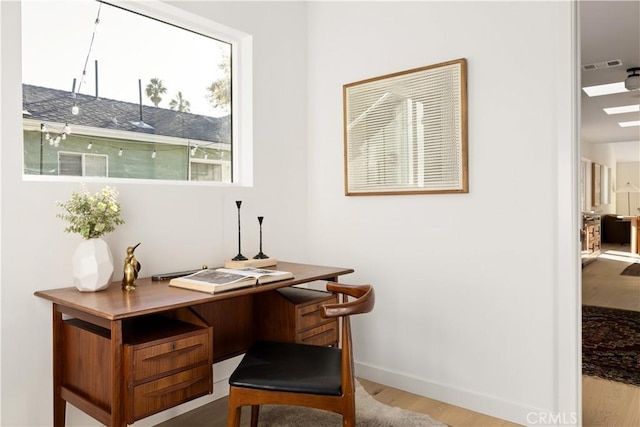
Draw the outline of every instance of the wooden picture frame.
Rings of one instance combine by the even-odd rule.
[[[585,158],[581,158],[580,175],[580,195],[581,211],[586,212],[590,210],[587,204],[587,195],[589,194],[590,184],[588,180],[589,175],[588,173],[591,162]]]
[[[596,207],[602,205],[601,196],[601,165],[596,163],[592,163],[592,206]]]
[[[601,166],[600,178],[601,184],[601,204],[606,205],[611,203],[610,195],[611,181],[611,170],[608,166],[602,165]]]
[[[395,73],[343,85],[345,192],[346,196],[446,193],[468,193],[468,167],[467,80],[466,58],[451,61]]]

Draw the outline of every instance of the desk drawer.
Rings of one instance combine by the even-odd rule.
[[[199,367],[184,371],[136,386],[133,388],[133,399],[128,400],[132,406],[126,421],[130,424],[137,420],[187,401],[194,398],[199,397],[212,392],[212,367],[208,365],[204,365]]]
[[[337,325],[337,321],[334,319],[328,323],[306,331],[299,334],[296,341],[301,343],[322,346],[333,345],[337,345],[338,338]]]
[[[134,383],[197,365],[208,361],[208,349],[211,345],[208,339],[208,333],[205,328],[201,332],[197,332],[186,336],[177,336],[169,339],[143,346],[134,346],[132,350],[132,366],[133,372],[132,379]]]
[[[328,297],[304,306],[297,307],[296,318],[296,325],[297,331],[303,331],[306,329],[331,321],[331,319],[326,319],[321,316],[321,307],[324,305],[338,302],[337,295],[329,295]]]

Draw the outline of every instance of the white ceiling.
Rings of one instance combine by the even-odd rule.
[[[581,87],[624,81],[627,76],[627,68],[640,67],[640,1],[605,1],[589,1],[581,0],[579,5],[581,65],[617,60],[623,61],[621,66],[591,70],[581,70]],[[618,162],[640,162],[640,127],[631,127],[623,128],[618,125],[619,121],[640,120],[640,113],[630,113],[614,115],[607,115],[602,108],[635,104],[640,104],[640,91],[635,91],[596,97],[589,97],[581,90],[581,138],[584,142],[596,144],[611,143]]]

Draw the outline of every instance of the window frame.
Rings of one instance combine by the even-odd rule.
[[[192,158],[189,162],[189,181],[194,182],[206,182],[208,181],[193,180],[193,165],[195,164],[213,166],[211,167],[219,166],[221,175],[225,166],[224,162],[217,160],[202,159],[196,158]]]
[[[91,175],[86,175],[86,168],[87,164],[86,161],[87,157],[100,158],[104,158],[104,168],[108,178],[109,168],[109,156],[105,154],[85,153],[81,152],[69,151],[64,151],[62,150],[57,152],[58,158],[58,176],[79,176],[77,175],[64,175],[59,172],[62,170],[61,163],[61,156],[78,156],[81,160],[81,177],[85,177],[90,176],[96,178],[104,178],[106,177]]]
[[[231,44],[231,55],[232,107],[230,112],[231,118],[231,182],[217,182],[182,180],[100,177],[78,177],[63,175],[32,175],[24,173],[24,158],[22,159],[23,169],[23,181],[74,181],[90,179],[97,182],[115,183],[120,182],[143,183],[163,185],[172,184],[253,187],[253,102],[252,77],[253,37],[248,34],[187,11],[156,0],[136,0],[130,1],[110,0],[103,3],[113,6],[195,32]],[[153,143],[169,142],[175,138],[156,135],[140,135],[133,133],[133,135],[127,135],[127,139]],[[74,126],[74,133],[78,132],[87,135],[103,136],[107,135],[114,136],[113,131],[97,128]],[[33,119],[24,116],[23,121],[23,131],[34,129]]]

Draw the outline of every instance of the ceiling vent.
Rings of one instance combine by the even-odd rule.
[[[615,60],[610,60],[591,64],[587,64],[583,65],[583,70],[587,71],[590,70],[609,68],[615,67],[623,65],[622,61],[617,59]]]

